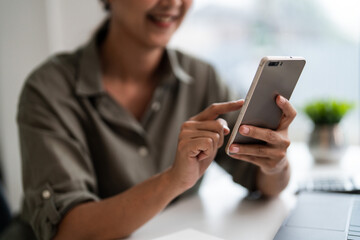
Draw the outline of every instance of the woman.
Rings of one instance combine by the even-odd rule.
[[[162,210],[173,200],[182,194],[196,190],[205,171],[214,159],[232,175],[235,181],[252,191],[259,190],[266,196],[276,196],[287,185],[289,177],[289,166],[285,154],[290,142],[287,135],[288,127],[297,113],[287,100],[279,96],[276,101],[284,113],[279,129],[273,131],[244,125],[239,133],[266,141],[268,145],[258,146],[232,145],[233,159],[225,156],[223,149],[218,150],[224,143],[224,136],[230,132],[228,126],[234,119],[229,113],[240,109],[244,101],[233,101],[228,89],[219,79],[211,66],[185,54],[166,48],[167,43],[182,21],[191,4],[192,0],[110,0],[105,2],[109,10],[109,19],[95,35],[88,44],[73,53],[58,55],[50,59],[31,74],[24,87],[19,104],[18,121],[21,143],[25,197],[22,217],[30,223],[38,239],[114,239],[128,236]],[[223,114],[228,121],[218,117]]]

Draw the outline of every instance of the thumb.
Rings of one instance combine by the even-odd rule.
[[[227,121],[221,118],[219,118],[215,121],[218,121],[223,127],[224,131],[224,135],[228,135],[230,132],[230,130],[228,126]]]

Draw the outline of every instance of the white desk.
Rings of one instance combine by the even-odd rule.
[[[166,209],[132,235],[128,240],[147,240],[163,236],[186,229],[191,228],[199,231],[222,239],[231,240],[247,239],[268,240],[272,239],[283,221],[294,206],[296,202],[295,190],[297,181],[309,175],[355,173],[360,170],[360,146],[355,146],[349,147],[340,163],[336,165],[318,165],[314,164],[306,145],[302,143],[293,143],[288,151],[292,172],[292,178],[288,187],[279,197],[274,199],[253,201],[244,199],[246,192],[243,188],[232,182],[231,177],[217,166],[212,166],[208,171],[198,195],[177,202]]]

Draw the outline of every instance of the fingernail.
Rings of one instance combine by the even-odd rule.
[[[285,103],[285,98],[282,96],[281,95],[279,99],[281,104]]]
[[[240,148],[235,146],[231,146],[230,148],[230,152],[233,153],[238,153],[240,149]]]
[[[248,134],[250,131],[251,130],[247,127],[243,126],[240,128],[241,133],[244,134]]]

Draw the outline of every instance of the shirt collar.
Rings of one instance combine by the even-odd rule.
[[[166,48],[166,54],[168,57],[168,58],[170,65],[170,71],[175,75],[176,79],[188,84],[192,82],[193,80],[193,79],[181,66],[179,62],[179,56],[177,52],[175,50]]]
[[[101,80],[101,71],[99,58],[95,39],[92,39],[85,47],[80,50],[79,72],[77,82],[76,88],[76,92],[80,95],[94,95],[101,94],[105,92]]]
[[[105,91],[101,79],[101,71],[97,40],[99,37],[97,36],[101,30],[84,46],[84,47],[80,49],[80,57],[77,82],[76,89],[77,94],[82,95],[102,95]],[[167,81],[171,79],[175,79],[187,84],[191,83],[193,79],[181,66],[179,57],[179,53],[175,50],[166,48],[165,51],[165,60],[160,63],[165,65],[162,65],[159,68],[161,72],[161,76],[168,79],[161,79],[161,81]],[[171,78],[172,75],[176,78]]]

